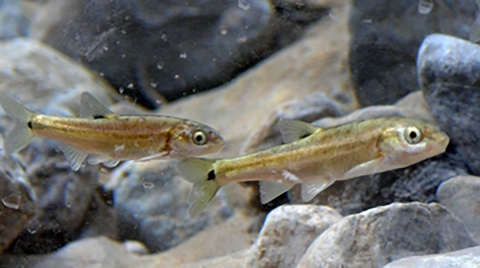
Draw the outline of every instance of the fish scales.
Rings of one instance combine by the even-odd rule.
[[[91,120],[80,118],[68,118],[38,115],[32,118],[33,130],[39,136],[53,139],[81,147],[85,152],[92,153],[103,153],[107,151],[111,151],[111,156],[120,159],[126,159],[144,156],[144,148],[150,148],[154,152],[169,151],[168,142],[171,136],[171,129],[180,123],[173,120],[159,120],[154,117],[143,117],[133,118],[122,116],[108,117],[104,119]],[[124,148],[115,150],[115,148],[123,148]]]
[[[220,160],[215,163],[216,174],[219,179],[219,184],[223,185],[231,182],[229,178],[255,181],[267,177],[283,179],[281,172],[283,170],[292,171],[310,169],[315,169],[315,174],[322,174],[335,172],[340,173],[345,172],[354,166],[378,156],[378,150],[377,145],[380,134],[385,130],[383,124],[368,122],[363,121],[352,125],[341,126],[327,131],[320,130],[319,132],[297,142],[276,147],[272,149],[233,159]]]

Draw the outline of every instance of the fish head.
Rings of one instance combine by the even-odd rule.
[[[191,121],[186,121],[176,125],[173,129],[169,145],[171,150],[170,157],[179,159],[196,156],[199,156],[216,152],[224,146],[225,142],[218,132],[212,128],[203,124]]]
[[[445,152],[447,146],[449,142],[449,138],[446,133],[441,130],[438,126],[424,121],[402,118],[398,118],[398,120],[391,125],[382,133],[378,146],[382,154],[388,158],[393,166],[397,164],[398,168],[408,166]]]

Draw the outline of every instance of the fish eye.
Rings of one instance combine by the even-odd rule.
[[[420,142],[423,138],[423,136],[421,130],[416,127],[407,127],[404,132],[405,140],[410,144],[416,144]]]
[[[207,142],[207,137],[204,131],[198,130],[193,133],[192,138],[193,142],[197,145],[205,145]]]

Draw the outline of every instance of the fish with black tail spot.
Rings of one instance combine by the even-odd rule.
[[[330,128],[323,129],[303,122],[284,119],[279,121],[279,129],[286,144],[243,156],[227,159],[188,158],[178,163],[177,168],[180,174],[194,184],[189,197],[191,204],[189,212],[192,217],[203,211],[220,187],[232,182],[251,181],[260,181],[260,197],[263,204],[267,203],[290,189],[296,184],[302,184],[301,192],[303,201],[309,201],[337,180],[343,180],[405,167],[444,152],[449,142],[449,137],[434,124],[418,120],[398,117],[386,117],[354,122]]]

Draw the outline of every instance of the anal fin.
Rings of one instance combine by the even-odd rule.
[[[380,157],[375,159],[358,165],[354,167],[345,173],[339,180],[344,180],[377,173],[393,169],[394,167],[388,165],[385,160],[385,157]]]
[[[312,200],[313,198],[332,184],[335,181],[327,178],[322,178],[322,180],[314,182],[304,183],[302,184],[301,189],[301,193],[302,199],[304,202],[308,202]]]
[[[71,145],[59,142],[59,147],[60,149],[64,154],[72,170],[77,171],[78,171],[85,160],[87,158],[88,154],[80,150],[75,148]]]
[[[266,204],[285,192],[291,189],[295,184],[291,183],[286,183],[282,181],[278,182],[276,181],[272,181],[268,180],[270,181],[261,181],[259,182],[260,188],[260,199],[262,204]]]
[[[144,162],[152,160],[161,159],[168,154],[165,152],[162,153],[157,154],[153,155],[152,155],[135,160],[136,161],[140,162]]]
[[[110,158],[108,155],[90,155],[87,160],[88,164],[92,165],[96,165],[102,163],[104,166],[109,167],[115,167],[120,162],[119,160]]]

